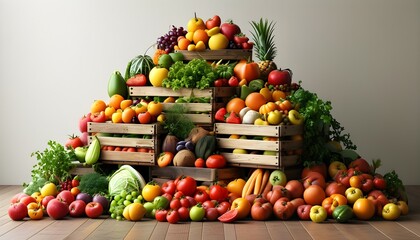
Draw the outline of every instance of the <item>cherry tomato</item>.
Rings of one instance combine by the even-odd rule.
[[[197,158],[194,163],[195,167],[200,168],[206,167],[205,166],[205,160],[202,158]]]
[[[210,199],[215,200],[219,202],[226,201],[226,200],[228,197],[229,193],[227,189],[227,188],[221,186],[217,184],[210,186],[210,194],[209,192]]]
[[[205,190],[197,189],[196,193],[195,193],[194,198],[198,203],[202,203],[204,202],[210,198],[209,196]]]

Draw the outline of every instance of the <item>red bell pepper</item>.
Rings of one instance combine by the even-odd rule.
[[[241,120],[239,116],[234,112],[232,111],[226,119],[226,123],[237,124],[241,124]]]
[[[227,113],[227,112],[226,108],[223,107],[219,109],[215,114],[215,119],[216,121],[225,122],[225,116]]]

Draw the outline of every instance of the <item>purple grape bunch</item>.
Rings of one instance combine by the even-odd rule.
[[[165,51],[169,53],[174,51],[174,46],[177,45],[177,40],[179,36],[184,36],[188,33],[187,32],[182,26],[180,27],[175,27],[176,26],[172,25],[170,31],[164,35],[159,37],[157,40],[157,48]]]

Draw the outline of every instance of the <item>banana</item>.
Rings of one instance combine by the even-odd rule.
[[[259,173],[262,173],[263,170],[259,168],[257,170],[256,168],[249,178],[244,187],[242,193],[242,197],[246,197],[246,196],[251,194],[252,193],[255,186],[256,179]]]
[[[256,177],[255,184],[254,190],[253,188],[253,193],[255,194],[259,194],[260,190],[261,190],[262,182],[263,174],[264,174],[262,170],[259,172],[258,173]]]

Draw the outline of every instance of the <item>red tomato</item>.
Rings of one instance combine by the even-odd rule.
[[[197,158],[194,163],[195,167],[200,168],[206,167],[205,166],[205,160],[202,158]]]
[[[177,223],[180,219],[180,218],[179,214],[177,210],[172,210],[174,209],[167,211],[166,220],[170,223],[174,224]]]
[[[198,203],[202,203],[209,199],[209,196],[206,191],[199,189],[197,189],[196,194],[195,192],[194,198]]]
[[[224,156],[219,154],[214,154],[209,156],[206,161],[206,167],[209,168],[224,168],[226,165],[226,160]]]
[[[229,193],[227,189],[227,188],[221,186],[217,184],[210,186],[210,194],[209,192],[210,199],[215,200],[219,202],[226,201],[226,200],[228,197]]]
[[[177,181],[176,186],[177,190],[182,192],[184,195],[189,196],[193,196],[195,193],[197,185],[196,181],[194,178],[187,176],[183,176]]]
[[[83,143],[79,137],[77,136],[71,135],[73,136],[70,136],[65,145],[66,148],[72,147],[74,149],[78,147],[83,147]]]
[[[166,209],[157,209],[155,215],[155,219],[160,222],[164,222],[167,221],[166,216],[168,212]]]
[[[93,114],[90,115],[90,118],[92,122],[102,123],[106,121],[107,119],[107,118],[104,111],[101,111],[101,112]]]

